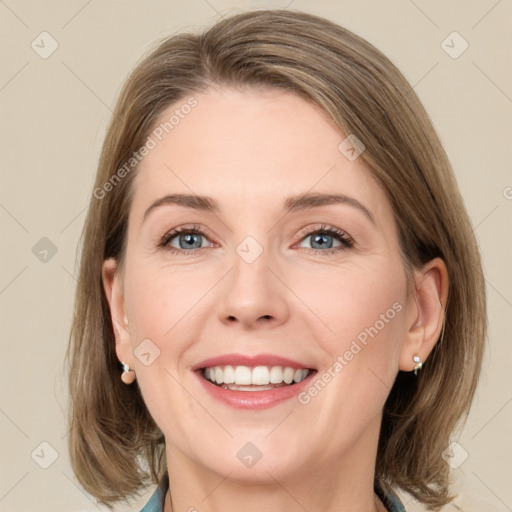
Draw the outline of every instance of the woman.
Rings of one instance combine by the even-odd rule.
[[[160,484],[143,511],[385,511],[405,510],[395,491],[404,490],[433,511],[451,501],[445,457],[452,433],[466,418],[479,377],[486,331],[485,291],[479,252],[450,164],[425,110],[409,84],[390,61],[366,41],[330,21],[300,12],[262,10],[231,16],[200,35],[182,34],[166,39],[137,66],[122,89],[104,144],[83,235],[81,265],[70,344],[70,452],[74,471],[86,490],[108,506],[137,494],[151,482]]]

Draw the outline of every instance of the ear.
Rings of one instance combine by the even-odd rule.
[[[109,258],[103,262],[102,269],[102,279],[105,292],[109,304],[112,323],[114,330],[116,347],[115,348],[119,360],[127,364],[132,368],[134,367],[133,360],[133,349],[131,344],[131,340],[127,325],[128,321],[125,314],[125,308],[122,278],[118,268],[117,261],[113,258]]]
[[[399,369],[403,371],[412,371],[416,364],[412,358],[418,354],[423,364],[434,347],[441,334],[444,323],[444,317],[448,295],[449,281],[446,265],[441,258],[435,258],[427,263],[420,272],[415,273],[416,287],[411,293],[409,322],[408,329],[400,354]]]

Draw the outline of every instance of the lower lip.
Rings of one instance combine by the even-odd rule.
[[[310,379],[316,374],[316,371],[311,371],[305,379],[299,383],[262,391],[238,391],[226,389],[220,386],[216,385],[202,377],[200,370],[194,372],[206,390],[212,397],[238,409],[251,409],[253,410],[266,409],[276,405],[297,395],[310,383]]]

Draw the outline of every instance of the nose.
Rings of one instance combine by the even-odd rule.
[[[255,329],[275,327],[286,322],[289,315],[287,297],[291,293],[280,276],[275,264],[271,262],[267,256],[267,252],[263,251],[256,260],[249,263],[236,254],[233,260],[233,267],[224,280],[217,310],[220,321],[227,325],[239,324],[243,329]]]

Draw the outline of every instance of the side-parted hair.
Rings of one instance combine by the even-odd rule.
[[[434,257],[441,257],[447,265],[450,287],[445,307],[443,332],[417,378],[409,372],[399,372],[385,405],[379,441],[375,477],[384,485],[404,490],[432,510],[450,502],[449,467],[442,456],[453,435],[466,422],[481,369],[487,329],[485,285],[478,246],[447,155],[425,110],[411,86],[393,63],[371,44],[341,26],[315,15],[285,10],[255,10],[227,17],[200,34],[182,33],[158,42],[130,74],[122,89],[105,138],[81,240],[79,267],[74,314],[66,360],[69,366],[69,449],[73,470],[85,490],[111,509],[117,501],[126,501],[160,480],[166,468],[164,435],[152,418],[137,385],[127,387],[121,380],[109,307],[102,284],[102,263],[113,256],[122,268],[127,243],[127,223],[137,166],[122,173],[118,172],[145,143],[158,118],[169,105],[183,103],[212,85],[232,88],[269,87],[289,91],[321,107],[340,129],[340,135],[354,134],[366,146],[362,157],[386,193],[397,224],[404,267],[408,276]]]

